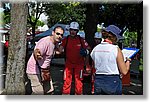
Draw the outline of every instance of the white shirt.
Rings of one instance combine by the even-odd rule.
[[[96,74],[109,74],[107,75],[114,74],[118,74],[119,76],[119,71],[117,66],[116,57],[117,59],[118,48],[117,50],[118,46],[117,45],[113,45],[106,42],[102,42],[102,43],[98,45],[92,50],[91,54],[90,54],[95,64]]]

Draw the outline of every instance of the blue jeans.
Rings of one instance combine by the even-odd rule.
[[[119,75],[115,76],[111,75],[95,75],[95,76],[94,91],[95,95],[121,95],[122,93],[122,83]]]

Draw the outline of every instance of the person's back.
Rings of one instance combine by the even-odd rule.
[[[122,94],[122,86],[120,76],[120,74],[126,75],[125,74],[128,72],[130,63],[128,58],[126,64],[124,61],[123,55],[119,47],[115,45],[117,41],[118,41],[121,36],[120,35],[121,30],[116,26],[115,25],[111,25],[109,26],[108,26],[102,34],[103,34],[104,41],[100,44],[95,47],[90,54],[94,62],[95,67],[96,71],[95,74],[94,91],[95,94],[110,94],[108,95],[117,94]]]
[[[115,45],[110,44],[106,42],[102,42],[102,43],[96,46],[93,50],[94,50],[93,54],[96,54],[95,59],[94,57],[95,65],[96,73],[103,74],[119,74],[119,73],[116,60],[118,51],[117,46]]]

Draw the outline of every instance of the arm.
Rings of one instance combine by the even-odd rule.
[[[60,53],[64,52],[64,47],[60,45],[59,47],[58,45],[55,51],[55,54],[62,54]]]
[[[126,75],[130,67],[130,60],[127,59],[126,64],[124,61],[123,55],[119,47],[118,49],[117,62],[119,69],[121,73],[121,74]]]
[[[81,47],[82,47],[80,50],[80,55],[84,57],[86,57],[88,54],[89,56],[89,54],[91,50],[91,49],[87,42],[82,38],[80,38]]]
[[[39,40],[35,46],[33,53],[33,55],[35,59],[36,60],[40,60],[44,58],[42,57],[43,55],[43,50],[41,50],[45,48],[45,42],[43,41],[41,40],[43,39]]]
[[[37,47],[33,52],[33,54],[35,58],[35,60],[39,60],[42,59],[41,53],[39,49]]]
[[[49,66],[51,59],[53,55],[53,51],[54,45],[51,43],[50,43],[48,39],[43,39],[45,38],[42,39],[37,43],[35,47],[34,52],[33,52],[36,59],[37,61],[38,59],[39,64],[41,67],[42,68],[47,68]]]
[[[57,44],[56,47],[55,53],[58,54],[62,54],[63,53],[65,48],[67,45],[67,43],[68,37],[67,37],[63,39],[61,43],[62,44]]]

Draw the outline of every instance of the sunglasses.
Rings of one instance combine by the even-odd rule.
[[[63,38],[63,34],[62,34],[58,32],[56,32],[57,35],[61,35]]]
[[[70,29],[70,31],[79,31],[76,29]]]

